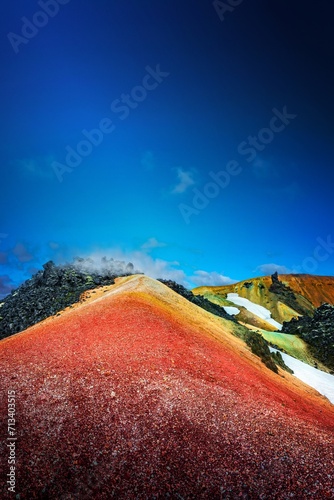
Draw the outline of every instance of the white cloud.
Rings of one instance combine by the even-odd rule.
[[[201,270],[196,270],[192,276],[187,276],[185,272],[181,269],[179,261],[169,261],[157,258],[153,258],[147,251],[138,250],[127,252],[117,248],[105,250],[99,250],[90,254],[83,255],[83,257],[92,261],[90,271],[94,270],[101,271],[103,267],[103,257],[107,256],[107,259],[111,257],[115,260],[115,268],[125,270],[129,262],[133,265],[133,272],[141,272],[150,277],[157,279],[165,279],[172,280],[188,288],[193,288],[194,284],[198,286],[221,286],[236,283],[237,281],[216,272],[208,272]],[[86,262],[85,269],[88,270]]]
[[[222,286],[232,284],[237,282],[229,277],[223,275],[216,272],[208,272],[201,270],[197,270],[199,271],[195,271],[194,275],[189,277],[189,280],[193,282],[198,286]]]
[[[271,275],[275,273],[276,272],[279,274],[289,274],[293,272],[293,271],[285,266],[276,264],[274,263],[267,263],[269,264],[264,264],[259,266],[256,268],[256,272],[259,272],[264,275]]]
[[[149,251],[155,248],[161,248],[167,246],[167,244],[162,242],[159,242],[156,238],[152,237],[153,238],[149,238],[141,247],[142,251],[143,250]]]
[[[133,264],[135,271],[143,273],[148,276],[156,279],[160,278],[173,280],[183,285],[187,286],[186,276],[183,270],[179,269],[179,263],[175,261],[168,261],[160,259],[153,259],[147,252],[141,251],[125,252],[119,249],[112,249],[108,250],[100,250],[85,256],[93,261],[91,268],[97,270],[103,266],[102,259],[105,256],[110,256],[116,261],[119,268],[123,263],[124,270],[129,262]]]
[[[193,177],[193,172],[184,170],[182,168],[178,168],[177,171],[177,176],[179,181],[176,185],[172,190],[172,194],[181,194],[185,192],[189,187],[195,184],[195,181]]]

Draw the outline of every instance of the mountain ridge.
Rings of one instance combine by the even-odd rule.
[[[330,313],[326,315],[320,313],[328,301],[330,308],[334,303],[334,277],[326,276],[300,275],[279,275],[275,273],[271,276],[259,277],[224,286],[212,287],[198,287],[192,290],[196,296],[202,296],[221,306],[228,305],[233,305],[233,293],[256,304],[269,310],[273,318],[282,324],[282,334],[278,333],[276,329],[254,313],[238,306],[241,312],[234,317],[248,328],[256,331],[269,341],[273,347],[279,348],[288,354],[308,363],[313,359],[312,366],[319,366],[333,374],[334,364],[334,328]],[[284,337],[284,333],[295,335],[301,340],[306,341],[305,345],[300,344],[300,351],[296,351],[296,343],[289,336]],[[312,320],[314,316],[316,320]]]
[[[240,296],[251,299],[255,304],[264,305],[269,301],[268,292],[273,294],[273,279],[278,278],[280,283],[292,291],[299,300],[303,299],[301,305],[303,314],[312,314],[315,308],[319,307],[324,302],[334,304],[334,276],[322,276],[303,274],[279,274],[275,273],[275,275],[252,278],[243,280],[234,284],[219,286],[206,286],[196,287],[191,290],[197,295],[202,295],[211,291],[215,291],[217,295],[223,295],[231,292],[240,293]],[[281,312],[273,310],[273,317],[278,321],[286,320]]]

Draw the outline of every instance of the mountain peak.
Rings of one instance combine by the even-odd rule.
[[[234,333],[235,323],[203,310],[162,283],[141,274],[116,278],[114,283],[86,292],[81,303],[0,342],[0,374],[3,386],[11,388],[17,395],[17,412],[20,417],[18,441],[26,459],[17,463],[21,495],[51,498],[69,496],[84,498],[118,498],[147,497],[220,498],[238,498],[240,493],[249,498],[280,498],[289,483],[289,491],[304,497],[311,488],[312,498],[323,498],[331,489],[334,406],[315,391],[285,372],[276,374],[269,370]],[[309,469],[318,482],[319,495],[309,481]]]

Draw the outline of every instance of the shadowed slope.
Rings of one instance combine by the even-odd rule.
[[[86,302],[0,342],[1,376],[3,390],[16,390],[18,431],[17,452],[17,479],[20,498],[130,498],[235,498],[242,495],[246,498],[284,499],[290,491],[300,498],[330,498],[333,493],[333,406],[312,389],[284,372],[284,378],[267,370],[242,342],[228,331],[233,323],[214,316],[187,301],[162,284],[143,276],[117,279],[114,286],[92,292]],[[7,467],[2,465],[1,474],[5,477]]]

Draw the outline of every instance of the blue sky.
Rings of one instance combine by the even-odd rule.
[[[1,3],[0,27],[2,35],[0,49],[3,72],[0,95],[2,112],[1,129],[2,187],[0,233],[0,292],[3,296],[51,259],[59,263],[80,255],[113,256],[136,262],[148,275],[174,278],[190,287],[197,284],[218,284],[273,272],[305,272],[328,275],[334,274],[333,219],[333,66],[334,38],[331,24],[334,8],[330,2],[268,2],[263,0],[243,1],[233,8],[228,2],[189,1],[141,1],[113,2],[101,0],[23,1]]]

